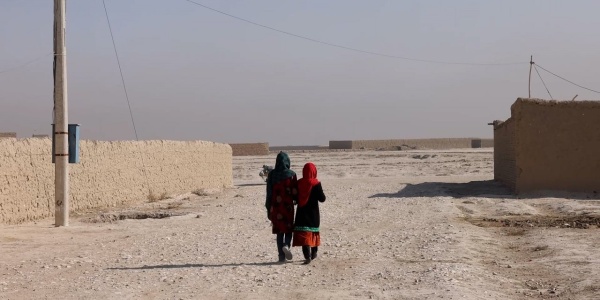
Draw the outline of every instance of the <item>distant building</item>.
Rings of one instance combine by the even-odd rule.
[[[428,139],[400,139],[378,140],[347,140],[329,141],[329,149],[353,149],[376,150],[404,150],[427,149],[447,149],[470,148],[474,148],[493,147],[493,140],[489,139],[469,138],[430,138]]]
[[[230,145],[232,149],[232,156],[242,156],[263,155],[269,155],[269,143],[232,143],[228,145]]]
[[[17,133],[15,132],[0,132],[0,138],[15,138],[17,137]]]

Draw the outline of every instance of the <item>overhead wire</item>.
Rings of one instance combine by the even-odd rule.
[[[535,66],[536,66],[549,73],[554,76],[574,85],[586,90],[600,94],[600,91],[589,88],[586,87],[576,83],[563,77],[552,72],[536,63],[535,62]]]
[[[102,0],[111,38],[116,59],[119,70],[124,92],[128,106],[131,120],[136,140],[139,142],[139,137],[137,131],[130,101],[128,94],[126,85],[118,53],[114,37],[110,20],[105,2],[105,0]],[[147,196],[152,196],[152,192],[149,181],[142,151],[140,145],[140,156],[143,170],[142,171],[145,177],[148,187],[149,195]]]
[[[533,64],[534,66],[534,68],[539,77],[551,99],[552,100],[554,100],[549,90],[540,74],[535,64]]]
[[[529,64],[529,62],[519,62],[497,63],[482,63],[460,62],[456,62],[436,60],[423,59],[387,54],[354,48],[316,39],[276,28],[262,24],[218,10],[195,1],[191,0],[183,0],[190,3],[229,17],[263,28],[290,36],[325,45],[361,53],[383,57],[412,61],[437,64],[456,65],[483,66],[505,66]]]
[[[9,72],[26,67],[29,65],[34,63],[40,60],[49,56],[53,55],[55,53],[48,53],[44,55],[28,61],[22,64],[4,69],[5,70],[0,70],[0,74]]]
[[[126,86],[118,53],[110,21],[105,2],[105,0],[102,0],[108,25],[110,34],[117,63],[119,70],[122,83],[124,92],[128,106],[131,120],[133,127],[136,140],[139,140],[137,131],[132,111],[131,105]]]

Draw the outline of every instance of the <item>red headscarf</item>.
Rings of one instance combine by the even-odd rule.
[[[303,170],[303,177],[298,182],[298,207],[302,207],[307,204],[312,188],[320,182],[317,178],[317,171],[316,167],[313,163],[309,162],[304,165]]]

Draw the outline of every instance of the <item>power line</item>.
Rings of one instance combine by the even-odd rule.
[[[130,102],[122,70],[117,49],[113,34],[109,16],[106,7],[105,0],[102,0],[108,25],[113,46],[122,82],[124,91],[128,106],[130,116],[134,131],[137,142],[139,139],[134,119]],[[145,164],[143,156],[141,149],[140,150],[140,156],[143,169],[142,171],[145,177],[148,186],[149,196],[153,193],[152,192],[149,181]]]
[[[16,70],[22,68],[23,68],[40,60],[49,56],[53,55],[53,53],[49,53],[45,55],[44,55],[26,62],[20,65],[12,67],[2,70],[0,70],[0,74],[5,73]]]
[[[584,89],[590,91],[600,94],[600,91],[599,91],[585,87],[558,75],[544,68],[538,64],[534,64],[538,67],[554,76],[559,78],[567,82]]]
[[[543,84],[543,85],[548,93],[552,101],[553,100],[554,100],[550,93],[548,88],[547,87],[538,70],[535,64],[533,64],[537,74],[538,74],[539,77]]]
[[[458,62],[454,62],[422,59],[399,56],[369,51],[345,46],[323,41],[297,34],[282,30],[239,17],[230,14],[210,7],[191,0],[184,0],[188,2],[212,11],[253,25],[284,34],[313,42],[347,50],[371,55],[404,60],[437,64],[456,65],[485,66],[504,66],[528,64],[530,62],[493,63],[478,63]]]
[[[136,139],[137,140],[139,140],[137,131],[134,119],[128,94],[121,66],[118,53],[113,34],[110,21],[105,3],[105,0],[103,0],[103,4],[107,21],[115,54],[121,78],[124,91],[127,102],[129,109],[130,116],[132,123]]]

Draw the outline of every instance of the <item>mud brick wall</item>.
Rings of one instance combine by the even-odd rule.
[[[328,150],[329,148],[328,146],[309,145],[305,146],[273,146],[269,147],[270,152],[289,151],[313,151],[324,150]]]
[[[494,146],[494,139],[481,139],[481,148],[493,148]]]
[[[17,133],[15,132],[0,132],[0,138],[17,138]]]
[[[516,167],[515,140],[515,122],[512,118],[495,126],[494,131],[494,179],[502,183],[514,191],[516,187],[517,174]]]
[[[471,148],[472,138],[436,138],[432,139],[401,139],[379,140],[364,140],[342,141],[329,141],[330,149],[373,149],[396,150],[405,145],[410,148],[421,149],[441,149],[464,148]]]
[[[184,142],[172,141],[121,141],[115,142],[93,141],[80,141],[80,164],[70,164],[70,212],[77,212],[82,210],[132,204],[147,201],[149,194],[160,195],[164,193],[172,195],[181,194],[202,188],[215,189],[232,186],[232,151],[230,145],[199,141]],[[51,162],[51,139],[30,138],[32,139],[0,139],[0,223],[13,224],[54,216],[54,166]]]
[[[471,142],[471,147],[474,148],[482,148],[482,143],[481,139],[472,139]]]
[[[518,177],[516,191],[523,192],[538,190],[560,190],[580,192],[600,192],[600,101],[547,101],[535,99],[518,99],[512,106],[512,117],[516,122],[516,157]]]
[[[265,155],[269,154],[269,143],[239,143],[237,144],[229,144],[232,149],[233,156],[244,156]]]
[[[329,141],[329,149],[352,149],[352,141],[348,140],[346,141]]]

